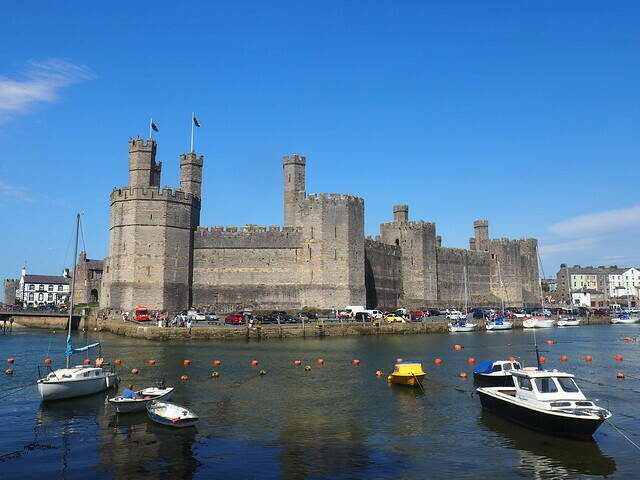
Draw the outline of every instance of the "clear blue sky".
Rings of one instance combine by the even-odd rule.
[[[445,246],[466,247],[474,218],[489,218],[491,236],[536,237],[542,242],[546,273],[556,273],[559,263],[640,265],[640,214],[638,152],[640,117],[640,1],[505,1],[403,2],[163,2],[15,2],[4,7],[0,43],[0,204],[2,215],[0,277],[16,277],[26,258],[31,273],[54,274],[70,263],[69,240],[75,211],[84,211],[86,246],[92,259],[107,256],[109,192],[127,183],[127,138],[147,135],[149,116],[160,126],[158,158],[163,161],[162,185],[177,186],[177,156],[189,149],[190,112],[194,109],[203,127],[197,131],[196,150],[205,155],[202,225],[282,224],[281,157],[294,152],[308,156],[307,191],[351,193],[366,198],[366,231],[375,236],[379,223],[391,219],[393,203],[409,203],[411,218],[436,222]]]

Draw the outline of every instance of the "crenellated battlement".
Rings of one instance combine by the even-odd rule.
[[[198,166],[202,167],[204,162],[204,155],[197,156],[195,152],[189,152],[191,153],[183,154],[179,154],[180,165],[187,164],[194,164]]]
[[[155,151],[157,145],[155,141],[151,139],[144,140],[140,137],[135,138],[129,138],[128,144],[129,152],[142,151]]]
[[[273,226],[245,225],[243,226],[214,226],[210,227],[202,226],[197,227],[194,236],[194,249],[258,249],[262,248],[267,249],[281,248],[288,249],[301,247],[301,228]]]
[[[383,243],[377,240],[372,239],[371,237],[367,237],[364,243],[365,249],[374,249],[378,251],[382,252],[388,255],[400,257],[401,253],[401,247],[395,245],[391,245]]]
[[[327,201],[353,203],[364,204],[364,200],[363,198],[348,194],[330,193],[310,193],[305,196],[305,200],[312,201],[323,202]]]
[[[287,233],[302,232],[302,227],[277,226],[273,225],[269,226],[261,225],[248,224],[243,226],[198,226],[196,230],[198,234],[206,235],[208,233],[224,232],[227,233]]]
[[[114,188],[110,196],[111,203],[118,201],[133,200],[164,200],[172,202],[193,204],[199,206],[200,202],[199,198],[178,189],[172,189],[166,186],[161,190],[156,189],[151,187],[147,188],[135,187],[124,187],[120,188]]]

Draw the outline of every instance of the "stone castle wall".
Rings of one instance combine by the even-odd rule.
[[[399,246],[385,244],[368,238],[365,242],[365,272],[366,304],[367,308],[374,309],[378,307],[385,308],[399,308],[399,302],[402,291],[401,250]]]
[[[3,284],[3,300],[5,304],[12,305],[16,304],[16,292],[19,287],[20,283],[20,279],[4,279]]]

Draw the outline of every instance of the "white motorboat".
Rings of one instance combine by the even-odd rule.
[[[450,321],[448,325],[449,332],[455,333],[458,332],[471,332],[477,330],[477,324],[467,322],[468,306],[468,297],[467,276],[466,265],[463,268],[464,309],[464,314],[454,310],[457,313],[456,318],[448,317]]]
[[[635,324],[640,322],[640,317],[626,313],[623,313],[619,315],[619,316],[611,318],[611,323],[614,324]]]
[[[550,328],[555,326],[555,320],[545,317],[533,317],[523,321],[523,328]]]
[[[192,411],[185,407],[167,402],[151,401],[146,407],[149,418],[158,423],[165,425],[179,428],[193,426],[200,418]]]
[[[449,323],[448,326],[449,332],[455,333],[458,332],[471,332],[477,330],[477,324],[472,323],[468,323],[464,320],[461,320],[457,322]]]
[[[513,326],[512,322],[505,319],[496,319],[486,323],[486,330],[489,331],[507,330],[511,330]]]
[[[556,325],[559,327],[580,326],[580,324],[581,320],[577,318],[561,318],[557,321]]]
[[[582,439],[590,439],[602,422],[611,417],[611,412],[588,400],[574,381],[574,375],[555,370],[551,371],[540,370],[534,367],[530,367],[520,370],[513,370],[511,374],[515,385],[511,387],[481,387],[477,389],[483,408],[523,426],[554,435],[575,437]]]
[[[75,353],[85,352],[92,348],[99,347],[101,343],[94,343],[81,348],[73,349],[71,334],[74,305],[75,281],[76,276],[74,275],[71,282],[70,299],[66,345],[66,367],[54,370],[47,366],[48,373],[37,381],[38,391],[43,401],[64,399],[84,396],[100,392],[118,384],[116,373],[103,368],[104,362],[99,353],[94,365],[83,365],[71,366],[71,356]],[[77,214],[76,223],[74,257],[77,261],[78,253],[78,240],[80,228],[80,214]],[[76,266],[74,261],[74,272]]]
[[[117,413],[128,413],[145,410],[146,406],[152,401],[163,400],[169,400],[175,391],[174,387],[161,388],[159,387],[151,387],[136,391],[136,398],[126,398],[121,396],[113,397],[108,400],[109,404],[113,406]]]
[[[74,367],[63,368],[52,371],[47,375],[37,381],[37,385],[40,396],[44,400],[55,400],[85,396],[103,391],[117,384],[117,377],[115,373],[107,371],[102,368],[89,365],[79,365]]]

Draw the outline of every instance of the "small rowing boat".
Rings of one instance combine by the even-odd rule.
[[[185,407],[167,402],[151,401],[146,407],[149,418],[157,423],[169,426],[181,428],[192,426],[199,420],[199,417],[192,411]]]
[[[395,364],[393,372],[387,378],[388,382],[400,385],[415,387],[421,386],[423,380],[426,375],[422,368],[422,364],[418,362],[408,361],[403,361]]]
[[[132,398],[126,398],[121,396],[113,397],[108,400],[109,404],[113,406],[117,413],[127,413],[139,411],[143,411],[149,403],[155,400],[166,400],[170,399],[175,390],[174,387],[163,388],[155,387],[149,387],[136,392],[136,397]]]

